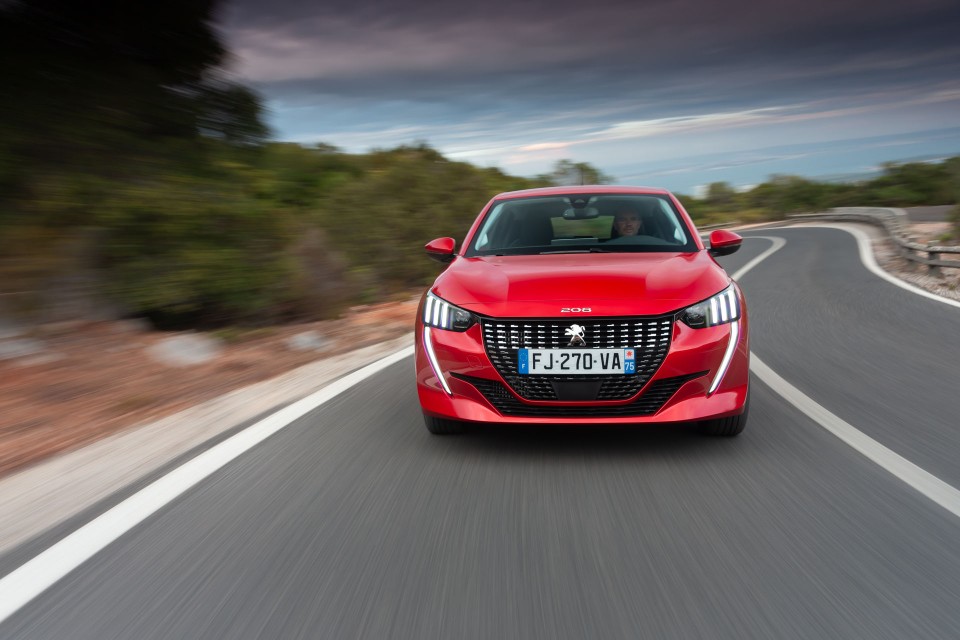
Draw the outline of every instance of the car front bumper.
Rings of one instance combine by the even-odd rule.
[[[439,418],[481,423],[536,424],[621,424],[680,423],[730,417],[744,412],[749,382],[749,338],[745,306],[743,316],[737,322],[704,329],[692,329],[680,322],[673,322],[670,347],[663,361],[637,394],[625,399],[609,401],[537,401],[524,399],[515,391],[492,363],[486,352],[480,324],[464,332],[430,329],[418,321],[416,333],[416,368],[418,395],[424,413]]]

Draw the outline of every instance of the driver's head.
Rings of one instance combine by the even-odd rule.
[[[630,236],[637,235],[643,227],[643,224],[639,212],[629,208],[622,208],[615,213],[614,226],[617,232],[621,236]]]

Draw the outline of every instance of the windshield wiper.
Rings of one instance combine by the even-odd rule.
[[[540,251],[540,255],[549,254],[584,253],[611,253],[614,251],[600,248],[591,248],[587,249],[568,249],[545,251]]]

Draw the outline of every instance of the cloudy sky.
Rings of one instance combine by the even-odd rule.
[[[235,56],[233,69],[265,96],[276,137],[306,143],[325,142],[355,153],[424,140],[449,157],[523,176],[541,173],[562,157],[592,163],[622,184],[649,184],[690,193],[699,185],[722,180],[737,185],[755,184],[778,172],[823,178],[862,174],[887,161],[960,155],[960,2],[956,0],[633,0],[534,0],[471,2],[416,0],[229,0],[224,12],[224,35]]]

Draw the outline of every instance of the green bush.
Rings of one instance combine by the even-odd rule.
[[[97,212],[96,225],[102,231],[99,266],[105,271],[108,295],[133,313],[146,315],[161,324],[218,324],[275,320],[276,311],[291,293],[287,283],[294,282],[294,270],[284,251],[292,241],[292,221],[281,211],[265,209],[227,184],[199,182],[185,176],[168,176],[164,179],[116,190]]]

